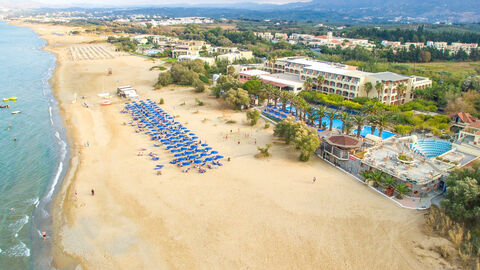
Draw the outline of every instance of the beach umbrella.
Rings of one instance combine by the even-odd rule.
[[[180,150],[173,149],[169,151],[172,153],[180,152],[178,151]]]
[[[184,152],[186,155],[189,155],[193,153],[192,151],[188,151]]]
[[[178,153],[180,154],[175,154],[174,157],[179,157],[183,155],[184,154]]]
[[[207,161],[213,161],[213,158],[206,158],[204,161],[206,162]]]
[[[180,165],[183,166],[181,167],[191,165],[191,163],[189,162],[184,162]]]
[[[190,149],[194,149],[198,147],[197,145],[192,145],[191,144]]]
[[[196,149],[195,152],[198,153],[198,152],[202,152],[204,151],[200,149]]]
[[[155,167],[160,169],[164,167],[164,165],[155,165],[157,166]]]
[[[187,159],[184,157],[180,158],[176,161],[185,161]]]
[[[213,151],[209,154],[218,154],[218,151]]]
[[[194,160],[194,163],[197,164],[203,163],[203,161],[201,160]]]
[[[194,136],[196,134],[192,133],[189,133],[189,135]]]
[[[207,151],[212,149],[212,147],[206,147],[205,150],[207,150]]]
[[[193,136],[192,139],[194,139],[194,140],[199,138],[197,136]]]
[[[219,159],[225,158],[223,156],[219,155],[215,157],[216,160]]]
[[[201,146],[206,147],[204,146],[208,146],[208,144],[201,144]]]

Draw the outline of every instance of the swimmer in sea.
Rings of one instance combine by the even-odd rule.
[[[46,232],[42,232],[42,236],[43,240],[47,240],[47,236]]]

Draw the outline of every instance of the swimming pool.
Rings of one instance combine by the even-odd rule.
[[[369,126],[364,126],[361,131],[360,134],[363,138],[364,137],[368,134],[371,134],[371,127]],[[389,131],[384,130],[383,129],[381,138],[384,140],[389,138],[395,135],[395,134]],[[379,136],[379,131],[377,127],[372,135]],[[352,132],[355,134],[356,134],[357,130],[356,129]]]
[[[410,148],[414,150],[417,153],[424,156],[429,157],[427,158],[435,157],[439,156],[451,150],[452,149],[452,145],[450,142],[446,141],[437,140],[429,139],[423,139],[411,144],[410,143]]]
[[[332,127],[336,129],[340,130],[342,129],[343,121],[339,120],[340,119],[335,119],[334,121],[333,119]],[[364,137],[368,134],[371,134],[371,127],[369,126],[364,126],[361,131],[360,135]],[[385,140],[395,135],[395,134],[389,131],[385,130],[383,130],[381,138]],[[323,117],[322,120],[322,124],[325,125],[326,129],[330,129],[330,121],[328,117]],[[295,107],[289,105],[291,104],[287,104],[286,107],[287,112],[285,114],[289,115],[290,106],[291,107],[292,107],[292,115],[296,116],[295,115]],[[375,129],[374,135],[378,136],[379,134],[379,130]],[[277,107],[280,111],[282,107],[280,103]],[[314,124],[318,126],[319,121],[317,119]],[[275,107],[272,105],[267,106],[272,109]],[[356,134],[356,130],[354,130],[352,134]],[[282,117],[285,118],[287,117]]]

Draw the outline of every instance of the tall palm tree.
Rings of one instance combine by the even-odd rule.
[[[400,105],[407,88],[405,84],[402,83],[397,86],[397,90],[399,98],[399,105]]]
[[[316,109],[316,113],[318,116],[318,122],[319,120],[318,127],[320,129],[322,129],[322,120],[327,114],[327,110],[326,106],[320,106]]]
[[[339,115],[338,111],[334,110],[330,110],[327,114],[328,117],[330,122],[329,129],[329,131],[332,131],[333,123],[333,121],[339,117]]]
[[[306,110],[307,110],[309,105],[303,98],[299,97],[298,100],[299,100],[298,104],[300,111],[300,120],[302,120],[306,122]]]
[[[371,128],[371,134],[374,135],[376,129],[377,123],[377,116],[376,114],[372,114],[367,117],[367,120]]]
[[[384,84],[381,82],[377,82],[375,86],[375,88],[377,92],[377,97],[380,102],[381,102],[380,98],[381,94],[382,93],[384,88]]]
[[[290,104],[289,113],[291,114],[292,112],[294,101],[297,97],[294,93],[288,92],[288,101]]]
[[[383,131],[388,125],[390,121],[391,117],[391,115],[384,112],[378,114],[377,119],[377,126],[379,130],[379,135],[377,135],[381,138]]]
[[[345,124],[345,134],[349,135],[350,134],[353,127],[353,122],[352,124],[351,117]]]
[[[313,115],[314,109],[310,104],[306,103],[304,110],[307,116],[305,121],[307,124],[308,125],[312,125],[313,119],[314,121],[314,117]]]
[[[353,121],[354,123],[357,127],[357,138],[361,137],[360,136],[361,131],[365,121],[365,116],[363,115],[356,115],[353,117]]]
[[[306,79],[303,85],[304,90],[307,91],[311,91],[313,89],[313,85],[314,85],[313,81],[310,77]]]
[[[364,85],[364,90],[366,94],[367,99],[369,96],[369,94],[373,88],[373,86],[371,82],[366,82]]]
[[[265,84],[262,85],[262,90],[267,100],[267,104],[270,104],[271,100],[273,97],[273,91],[274,87],[270,84],[265,83]]]
[[[325,81],[325,78],[321,75],[320,74],[317,78],[317,91],[321,91],[322,90],[321,88]]]
[[[347,123],[350,121],[350,114],[346,112],[342,112],[339,117],[339,118],[342,122],[342,131],[340,132],[344,133]]]
[[[282,104],[282,111],[286,112],[286,103],[288,102],[289,98],[289,92],[287,91],[282,91],[280,95],[280,100]]]
[[[277,107],[278,99],[280,98],[282,90],[281,90],[278,88],[274,87],[272,90],[272,97],[274,101],[274,106]]]

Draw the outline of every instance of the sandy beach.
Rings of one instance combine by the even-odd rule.
[[[105,37],[69,35],[73,28],[44,25],[25,25],[32,28],[48,41],[47,49],[58,56],[57,68],[51,82],[60,106],[69,137],[72,157],[69,171],[56,200],[54,212],[54,266],[60,269],[101,269],[447,269],[450,265],[433,250],[437,245],[447,245],[446,240],[426,236],[423,231],[423,212],[401,208],[352,178],[315,157],[306,163],[298,162],[298,152],[274,139],[272,128],[265,129],[263,120],[255,127],[247,126],[245,113],[229,110],[222,101],[203,93],[198,95],[190,89],[171,86],[156,91],[152,88],[160,71],[148,69],[160,62],[116,52],[110,45],[101,42]],[[129,114],[120,114],[125,100],[113,96],[111,106],[100,106],[103,100],[97,94],[106,92],[114,94],[116,86],[130,85],[136,89],[142,99],[165,100],[164,109],[231,161],[204,174],[195,172],[185,173],[168,163],[173,156],[162,148],[154,148],[151,140],[145,135],[135,133],[134,127],[122,124],[131,120]],[[272,143],[272,158],[256,159],[257,147]],[[73,57],[70,48],[98,46],[91,50],[91,56]],[[158,153],[161,162],[154,163],[146,156],[137,156],[141,148]],[[153,169],[157,163],[168,164],[160,177]],[[205,106],[197,106],[195,98],[205,101]],[[236,120],[235,124],[227,124],[227,120]],[[95,189],[95,196],[90,195],[91,189]],[[107,75],[110,67],[113,75]]]

